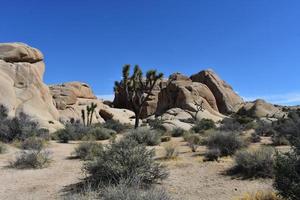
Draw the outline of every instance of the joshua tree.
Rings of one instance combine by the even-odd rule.
[[[149,97],[157,81],[162,79],[163,75],[162,73],[157,73],[157,71],[155,70],[149,70],[146,74],[146,76],[144,80],[143,78],[143,74],[139,66],[137,64],[134,68],[134,71],[131,77],[129,74],[130,72],[130,65],[125,65],[123,68],[123,78],[120,82],[116,81],[114,89],[115,93],[117,93],[121,91],[125,91],[126,98],[129,103],[135,114],[135,127],[136,129],[139,125],[139,121],[142,109],[143,106]]]
[[[81,117],[84,125],[89,126],[92,124],[93,115],[97,106],[98,105],[92,102],[90,106],[88,104],[86,107],[87,117],[86,119],[85,111],[83,108],[81,111]],[[85,122],[86,120],[86,124]]]
[[[81,116],[83,123],[84,127],[85,125],[85,110],[83,108],[81,111]]]

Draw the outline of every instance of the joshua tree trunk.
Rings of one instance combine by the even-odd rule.
[[[140,117],[141,113],[141,109],[140,109],[136,112],[135,113],[135,128],[136,130],[139,126]]]

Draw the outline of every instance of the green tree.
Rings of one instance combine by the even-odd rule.
[[[135,114],[135,127],[136,129],[139,125],[139,121],[143,105],[145,104],[158,80],[160,80],[163,78],[163,74],[159,72],[158,74],[156,70],[150,70],[146,73],[146,77],[144,79],[142,71],[138,65],[135,65],[133,74],[130,77],[130,65],[125,65],[123,68],[123,78],[120,82],[116,81],[115,83],[114,92],[117,93],[121,91],[125,91],[126,98]]]

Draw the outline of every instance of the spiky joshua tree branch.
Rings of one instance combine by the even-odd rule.
[[[163,74],[159,72],[158,74],[156,70],[150,70],[146,73],[146,77],[144,79],[142,71],[138,65],[135,65],[134,70],[132,75],[130,77],[130,65],[125,65],[122,72],[123,76],[122,80],[120,82],[116,81],[115,83],[114,92],[117,93],[121,91],[125,91],[125,93],[127,100],[130,104],[135,114],[135,127],[136,129],[139,125],[139,121],[143,105],[145,104],[158,80],[160,80],[163,78]]]

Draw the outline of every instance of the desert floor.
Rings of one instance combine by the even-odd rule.
[[[229,157],[223,158],[218,162],[203,162],[203,154],[206,148],[202,146],[193,154],[182,138],[172,138],[172,142],[178,146],[179,156],[177,159],[166,161],[160,161],[167,165],[170,172],[169,178],[163,182],[162,186],[168,191],[175,200],[231,200],[241,196],[246,192],[254,192],[258,190],[272,190],[272,180],[268,179],[242,180],[241,178],[225,175],[226,170],[232,166],[233,162]],[[52,141],[48,147],[52,154],[53,161],[49,167],[44,169],[24,170],[8,168],[9,160],[13,159],[18,150],[14,147],[10,147],[8,152],[0,155],[0,199],[12,200],[53,199],[63,199],[64,197],[66,188],[71,185],[80,181],[84,176],[81,170],[82,162],[74,159],[70,159],[71,153],[79,142],[71,142],[68,144],[62,144]],[[167,143],[163,143],[156,148],[158,158],[162,157],[164,153],[163,147]],[[255,144],[250,148],[254,148],[261,144]],[[263,142],[268,140],[268,138],[264,138]]]

